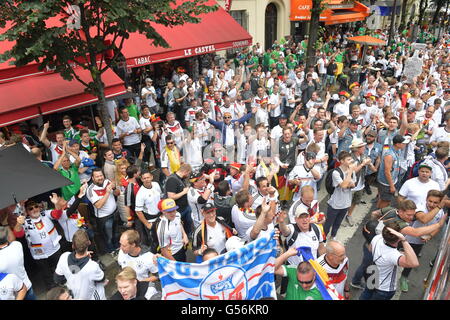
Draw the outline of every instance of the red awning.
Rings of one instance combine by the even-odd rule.
[[[325,25],[329,25],[346,23],[360,21],[364,20],[367,16],[367,14],[358,12],[354,12],[350,13],[340,14],[335,14],[331,15],[330,21],[325,22]]]
[[[151,40],[147,39],[144,35],[137,33],[132,34],[129,39],[125,40],[122,52],[126,58],[128,67],[136,67],[169,60],[173,60],[223,50],[234,48],[250,46],[252,43],[252,36],[241,26],[221,7],[216,11],[211,13],[200,15],[201,22],[197,24],[191,23],[171,28],[156,24],[152,25],[156,30],[169,44],[170,48],[156,47],[151,44]]]
[[[59,74],[54,73],[25,78],[18,80],[0,84],[0,95],[2,98],[0,101],[0,127],[9,125],[29,119],[35,118],[39,116],[73,108],[96,102],[97,98],[90,94],[84,92],[84,86],[74,78],[72,81],[65,81]],[[107,70],[102,77],[105,87],[105,97],[109,98],[126,93],[123,81],[111,70]],[[82,80],[90,82],[90,75],[88,71],[81,69],[76,73]]]

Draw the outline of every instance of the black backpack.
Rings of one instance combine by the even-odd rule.
[[[325,187],[330,196],[334,193],[335,188],[333,185],[333,180],[332,175],[335,170],[337,170],[339,173],[342,179],[344,179],[344,174],[341,168],[339,167],[337,167],[332,170],[328,171],[328,172],[325,178]]]
[[[295,242],[298,237],[298,234],[301,232],[297,224],[292,224],[294,227],[293,235],[292,236],[289,240],[290,241],[285,240],[285,247],[287,251]],[[311,227],[314,232],[316,234],[318,241],[320,238],[320,232],[319,228],[316,224],[312,223],[311,222]]]
[[[148,250],[154,254],[160,253],[161,252],[161,248],[159,247],[159,243],[158,239],[157,234],[158,227],[161,220],[161,216],[159,216],[153,223],[150,230],[150,236],[151,242]]]

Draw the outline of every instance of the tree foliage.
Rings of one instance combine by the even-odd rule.
[[[61,74],[64,79],[71,80],[75,78],[86,86],[87,90],[98,97],[101,105],[104,104],[104,86],[101,80],[101,76],[106,70],[119,62],[124,41],[133,33],[137,32],[145,35],[149,41],[141,46],[157,46],[168,47],[168,44],[152,25],[157,24],[169,27],[191,23],[200,23],[199,15],[217,10],[217,5],[209,5],[207,0],[191,0],[187,1],[165,0],[75,0],[71,1],[57,0],[2,0],[0,4],[0,27],[5,30],[0,36],[0,41],[15,41],[15,47],[0,55],[0,61],[6,61],[12,58],[15,66],[22,66],[34,61],[40,63],[40,69],[50,68]],[[75,72],[76,66],[90,71],[93,81],[85,82],[79,78]],[[108,53],[108,63],[103,63],[106,53]],[[73,21],[79,22],[79,27],[73,27]],[[68,13],[69,8],[80,9]]]

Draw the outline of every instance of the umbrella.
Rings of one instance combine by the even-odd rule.
[[[374,37],[368,36],[354,36],[356,37],[351,37],[347,38],[347,40],[353,42],[363,45],[383,46],[387,45],[386,44],[386,41]]]
[[[374,37],[368,36],[357,36],[353,37],[346,38],[348,39],[346,40],[353,42],[360,44],[364,46],[362,58],[361,62],[363,63],[365,58],[367,45],[380,46],[384,46],[386,45],[386,41]]]
[[[0,208],[4,208],[18,202],[48,191],[72,184],[72,182],[57,172],[44,165],[31,154],[20,144],[0,150],[0,175],[2,178],[2,183],[0,183]]]

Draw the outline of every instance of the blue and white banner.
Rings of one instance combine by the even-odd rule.
[[[160,279],[162,286],[162,300],[256,300],[266,297],[272,297],[276,299],[274,276],[274,266],[276,254],[276,242],[273,238],[273,231],[269,236],[260,238],[246,245],[242,248],[224,254],[199,264],[193,263],[186,263],[169,260],[161,257],[157,259]]]

